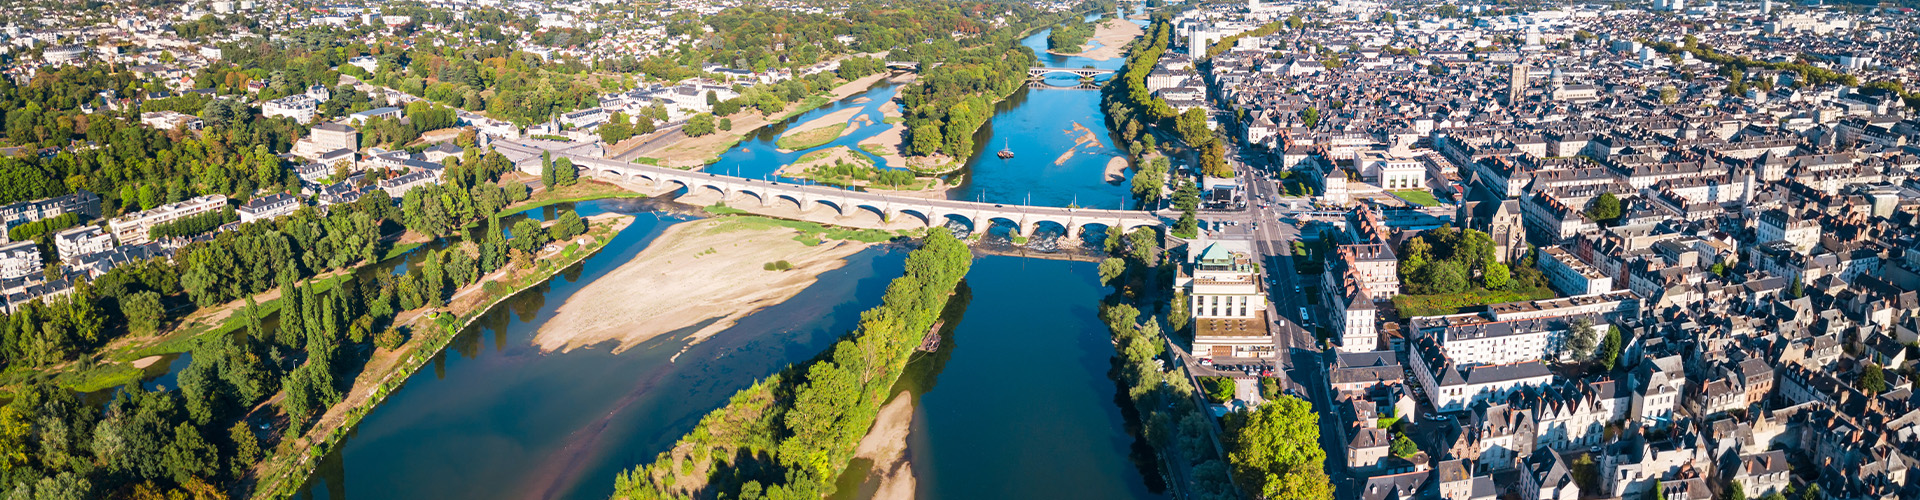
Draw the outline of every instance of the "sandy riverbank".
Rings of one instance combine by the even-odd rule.
[[[902,391],[880,410],[872,429],[859,443],[855,457],[869,459],[874,463],[869,476],[878,480],[878,487],[872,500],[911,500],[914,496],[916,479],[905,451],[914,415],[914,399],[911,393]]]
[[[894,168],[908,168],[908,161],[900,152],[900,147],[904,139],[905,123],[900,123],[887,124],[887,129],[858,143],[861,148],[882,158],[886,166]],[[903,118],[898,102],[890,102],[881,105],[880,110],[884,119]]]
[[[1128,163],[1126,159],[1122,157],[1114,157],[1109,160],[1104,172],[1104,181],[1111,183],[1118,183],[1125,180],[1125,173]]]
[[[1138,24],[1122,19],[1110,19],[1096,26],[1095,32],[1087,45],[1100,44],[1097,48],[1076,53],[1051,52],[1058,55],[1082,57],[1099,61],[1105,61],[1123,56],[1125,52],[1125,45],[1130,41],[1142,35],[1144,31]]]
[[[746,108],[730,117],[734,126],[733,130],[714,133],[699,137],[684,137],[670,144],[640,155],[662,159],[666,165],[681,168],[697,167],[718,156],[728,148],[738,143],[744,138],[784,115],[766,116],[751,108]],[[830,102],[836,102],[865,91],[881,80],[890,78],[886,72],[857,79],[835,88],[828,98]]]
[[[855,116],[864,110],[860,107],[851,107],[827,114],[797,125],[783,132],[782,137],[839,124],[846,124]]]
[[[784,302],[814,283],[820,274],[843,267],[846,258],[871,245],[852,241],[830,241],[811,247],[793,239],[800,232],[749,218],[723,218],[687,222],[669,228],[635,258],[574,294],[539,331],[533,342],[543,351],[564,351],[614,340],[616,353],[661,335],[712,321],[690,336],[696,341],[731,327],[735,321],[765,307]],[[762,266],[783,259],[794,267],[788,271],[768,271]]]
[[[845,146],[836,146],[811,152],[794,162],[782,166],[774,173],[779,176],[802,178],[810,170],[816,167],[832,166],[837,162],[852,164],[870,164],[870,159]]]

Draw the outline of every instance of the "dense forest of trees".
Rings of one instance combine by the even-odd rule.
[[[1079,53],[1093,35],[1095,30],[1095,25],[1077,17],[1073,17],[1066,20],[1052,28],[1047,39],[1049,50],[1066,53]]]
[[[101,195],[105,217],[216,192],[244,200],[259,192],[276,192],[297,188],[299,180],[280,157],[305,131],[305,127],[284,118],[266,119],[226,101],[200,98],[175,98],[154,107],[189,107],[195,103],[209,126],[198,134],[155,130],[140,126],[132,116],[98,113],[64,121],[55,118],[53,126],[42,123],[45,117],[66,113],[73,100],[33,111],[19,107],[7,112],[9,138],[64,146],[71,140],[89,140],[100,146],[95,149],[68,149],[49,158],[0,156],[0,204],[50,197],[85,189]],[[90,81],[86,71],[43,72],[30,86],[15,88],[0,81],[0,98],[10,94],[59,103],[61,99],[36,95],[58,93],[57,89]]]
[[[512,262],[532,265],[530,250],[555,239],[568,239],[586,231],[585,221],[569,210],[550,228],[522,223],[508,240],[497,214],[507,196],[495,182],[506,160],[492,156],[448,171],[447,188],[483,193],[472,209],[485,211],[486,229],[468,241],[421,253],[403,275],[352,273],[323,282],[310,277],[372,261],[386,251],[380,239],[382,221],[413,219],[377,190],[351,205],[335,205],[324,217],[309,208],[278,220],[254,222],[179,250],[177,265],[160,259],[123,265],[92,281],[79,281],[72,296],[28,305],[0,319],[0,353],[10,365],[40,366],[75,359],[126,333],[151,333],[192,307],[168,311],[166,296],[184,297],[201,306],[245,300],[233,314],[240,326],[234,331],[210,336],[193,348],[193,360],[178,376],[179,389],[149,392],[130,384],[103,411],[80,404],[69,390],[44,381],[30,382],[0,413],[0,482],[11,492],[38,498],[219,498],[280,440],[300,435],[328,408],[339,402],[373,350],[398,348],[407,336],[391,324],[400,311],[444,306],[454,291]],[[417,189],[406,196],[420,207],[438,207],[468,197]],[[254,304],[253,294],[278,289],[278,311],[264,311]],[[278,434],[261,434],[259,424],[275,420],[275,409],[288,419]],[[278,393],[284,397],[263,412],[260,405]]]
[[[703,496],[746,499],[815,500],[833,491],[835,479],[851,458],[859,441],[870,427],[912,352],[942,313],[951,294],[970,268],[972,254],[965,244],[938,227],[923,240],[925,245],[908,255],[905,274],[890,284],[880,305],[863,314],[859,328],[812,361],[791,366],[764,381],[735,394],[728,405],[705,416],[695,430],[652,463],[618,475],[615,496],[636,500],[674,498],[689,495],[688,484],[698,485]],[[700,470],[707,477],[685,477]]]
[[[974,151],[973,134],[994,115],[994,103],[1025,86],[1027,68],[1034,65],[1037,60],[1033,52],[1009,37],[1000,36],[992,43],[968,49],[944,58],[922,57],[922,68],[928,68],[930,60],[944,60],[942,65],[923,70],[918,82],[899,91],[906,120],[905,153],[914,156],[942,154],[958,159],[969,157]]]

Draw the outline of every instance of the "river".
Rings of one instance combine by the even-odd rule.
[[[915,419],[908,442],[908,456],[917,475],[917,499],[1032,498],[1160,498],[1157,474],[1149,464],[1145,474],[1128,459],[1134,441],[1115,402],[1117,386],[1108,376],[1113,350],[1108,333],[1097,316],[1097,305],[1107,290],[1099,284],[1095,263],[988,256],[977,258],[966,280],[972,298],[967,313],[944,341],[940,352],[915,358],[897,387],[916,396]]]
[[[957,174],[960,184],[946,194],[949,199],[1062,207],[1073,205],[1092,208],[1129,208],[1131,168],[1110,179],[1106,171],[1110,160],[1124,157],[1103,117],[1098,90],[1050,88],[1030,85],[997,104],[993,118],[974,134],[975,152]],[[867,91],[768,126],[748,136],[703,171],[752,178],[772,179],[779,168],[815,150],[845,146],[874,160],[876,165],[892,168],[886,161],[859,148],[858,143],[886,131],[880,107],[897,94],[899,84],[883,81]],[[858,108],[857,116],[866,116],[871,123],[819,147],[783,153],[775,146],[778,137],[789,128],[850,108]],[[1047,29],[1022,39],[1020,44],[1034,50],[1047,67],[1119,69],[1125,58],[1102,60],[1050,54],[1046,50]],[[1073,86],[1078,77],[1056,75],[1047,80],[1055,86]],[[1001,159],[995,154],[1003,148],[1016,152],[1015,159]]]
[[[677,363],[667,359],[686,345],[683,335],[667,335],[615,356],[603,348],[544,354],[531,344],[534,333],[574,292],[635,256],[666,228],[688,219],[647,211],[598,254],[546,284],[512,298],[454,340],[446,350],[364,420],[343,445],[328,455],[304,491],[303,498],[602,498],[610,494],[614,473],[650,459],[733,393],[785,364],[812,357],[857,323],[859,312],[877,302],[887,283],[902,272],[905,250],[884,246],[857,253],[846,267],[826,274],[794,300],[767,308],[688,350]],[[622,210],[617,201],[581,203],[582,214]]]
[[[530,343],[535,333],[573,293],[637,255],[666,228],[688,219],[647,210],[642,202],[611,200],[578,204],[583,216],[608,211],[637,214],[638,219],[597,255],[492,310],[363,420],[344,442],[325,456],[300,497],[336,499],[604,499],[610,494],[615,473],[650,461],[733,393],[789,363],[811,358],[856,325],[859,313],[877,304],[888,282],[903,273],[904,249],[885,245],[861,252],[790,301],[764,309],[670,360],[686,343],[683,335],[664,336],[615,356],[604,347],[543,354]],[[973,298],[940,352],[918,358],[901,385],[914,388],[921,404],[909,447],[922,498],[1151,498],[1160,496],[1128,456],[1133,441],[1114,401],[1116,386],[1106,375],[1113,350],[1093,309],[1104,293],[1091,263],[982,256],[967,279]],[[1003,102],[975,140],[982,148],[1007,146],[1021,152],[1015,161],[977,153],[962,172],[966,180],[950,197],[1008,203],[1115,208],[1125,203],[1126,187],[1102,179],[1107,160],[1119,154],[1099,112],[1096,91],[1028,89]],[[706,171],[761,178],[805,152],[779,153],[771,143],[785,127],[849,107],[860,107],[878,124],[880,107],[897,89],[884,82],[861,95],[811,111],[752,135]],[[1040,48],[1047,65],[1117,67],[1121,61],[1079,61],[1044,54],[1045,31],[1022,41]],[[1095,134],[1096,142],[1057,162],[1076,123]],[[883,130],[871,125],[823,146],[852,145]],[[566,207],[550,207],[527,215],[545,218]],[[392,273],[409,255],[379,269]]]

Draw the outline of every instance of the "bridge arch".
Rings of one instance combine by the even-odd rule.
[[[883,223],[891,222],[890,214],[885,208],[883,204],[865,203],[850,201],[843,216],[851,217],[866,214],[870,214],[876,217]]]
[[[892,210],[894,217],[898,218],[909,217],[913,217],[923,222],[926,227],[933,227],[937,225],[944,225],[946,218],[927,209],[915,208],[897,208]]]

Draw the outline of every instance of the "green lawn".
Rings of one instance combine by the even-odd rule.
[[[1408,202],[1425,206],[1436,206],[1441,203],[1430,191],[1422,189],[1404,190],[1389,191],[1394,195]]]
[[[1433,316],[1459,313],[1468,308],[1500,303],[1547,299],[1556,297],[1555,293],[1546,286],[1533,289],[1514,291],[1492,291],[1476,288],[1469,291],[1453,294],[1407,295],[1396,296],[1392,300],[1401,318],[1409,318],[1419,316]]]

